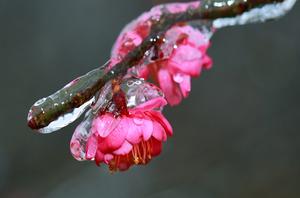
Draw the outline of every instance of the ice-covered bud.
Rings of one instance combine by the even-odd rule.
[[[120,85],[120,89],[124,94],[127,109],[126,113],[116,113],[117,108],[117,104],[113,104],[114,100],[109,100],[111,94],[105,90],[111,86],[105,86],[106,88],[101,91],[99,99],[108,104],[102,104],[98,113],[93,115],[91,111],[87,119],[82,122],[76,129],[70,144],[72,154],[78,160],[93,160],[99,165],[103,163],[108,165],[110,170],[115,171],[119,170],[121,171],[126,170],[133,165],[147,164],[152,158],[160,154],[162,147],[162,142],[166,141],[168,136],[172,136],[172,127],[162,114],[162,109],[167,103],[159,89],[153,85],[141,79],[130,78],[124,80]],[[95,104],[100,104],[96,102]]]
[[[161,45],[161,49],[164,56],[146,67],[150,70],[152,76],[157,80],[170,105],[178,105],[183,98],[187,97],[191,89],[191,77],[195,77],[199,76],[203,68],[208,70],[212,64],[212,59],[205,53],[210,44],[208,38],[198,30],[190,26],[176,26],[167,31],[165,36],[166,42]]]
[[[160,17],[164,12],[169,13],[175,13],[182,12],[186,11],[191,8],[197,8],[200,4],[199,0],[194,2],[184,3],[172,3],[160,5],[154,7],[149,11],[144,13],[130,23],[124,27],[117,39],[112,49],[111,57],[114,64],[120,61],[132,50],[137,46],[149,35],[151,28],[154,22],[160,19]]]
[[[135,76],[147,79],[150,76],[157,82],[164,93],[170,105],[178,105],[183,98],[187,97],[191,89],[191,77],[198,77],[203,68],[208,70],[212,64],[212,59],[205,53],[210,44],[209,39],[212,34],[207,34],[187,24],[179,24],[170,28],[162,38],[153,38],[153,41],[160,39],[160,41],[153,48],[146,52],[144,59],[132,70]],[[160,15],[164,12],[169,12],[173,13],[185,11],[190,8],[194,8],[199,6],[199,1],[195,2],[189,3],[178,3],[162,5],[155,7],[148,12],[143,14],[135,20],[126,26],[119,36],[113,48],[111,56],[114,64],[122,60],[126,55],[143,41],[148,35],[150,30],[151,24],[155,19],[159,20]]]

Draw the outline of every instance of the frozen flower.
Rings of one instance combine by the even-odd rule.
[[[169,123],[162,114],[161,112],[155,109],[159,109],[166,104],[165,98],[159,97],[146,102],[134,108],[129,110],[127,115],[114,116],[112,113],[105,113],[95,118],[92,123],[91,133],[92,133],[86,144],[86,158],[91,161],[93,158],[98,165],[102,163],[109,165],[110,170],[127,170],[131,165],[138,164],[146,164],[154,157],[160,154],[162,147],[162,142],[166,141],[168,136],[172,135],[172,129]]]
[[[150,31],[153,21],[158,20],[162,14],[162,12],[167,12],[174,13],[183,12],[190,8],[197,8],[200,4],[199,0],[194,2],[184,3],[172,3],[161,5],[155,6],[149,11],[144,13],[127,25],[124,28],[118,37],[114,45],[112,50],[111,57],[114,63],[121,61],[127,54],[137,46],[149,35]]]
[[[158,83],[165,95],[170,105],[178,105],[183,98],[187,97],[191,89],[191,77],[197,77],[201,72],[202,68],[208,69],[212,66],[212,61],[206,52],[210,44],[209,40],[209,36],[194,28],[186,24],[179,24],[169,29],[163,38],[153,38],[162,40],[154,48],[147,52],[144,58],[136,67],[138,77],[147,78],[150,76]],[[143,14],[136,20],[126,26],[119,36],[112,50],[112,65],[118,62],[137,46],[148,36],[153,18],[159,18],[163,9],[173,13],[184,11],[190,7],[196,7],[200,4],[195,2],[186,4],[186,3],[169,4],[162,6],[155,7],[148,12]]]
[[[153,78],[157,80],[170,105],[178,105],[183,98],[187,97],[191,89],[191,77],[196,77],[200,75],[202,68],[208,69],[212,66],[212,61],[205,52],[209,46],[209,41],[201,32],[189,26],[177,26],[172,28],[166,33],[165,38],[168,42],[161,44],[162,57],[148,65],[147,69],[150,71]],[[167,48],[171,48],[169,52]],[[164,52],[169,54],[163,54]]]
[[[72,155],[78,160],[93,160],[99,165],[103,163],[108,165],[111,171],[121,170],[122,171],[128,169],[131,165],[138,164],[146,164],[154,157],[160,154],[162,147],[162,143],[167,140],[167,136],[172,136],[172,127],[166,119],[161,113],[162,109],[167,103],[162,94],[159,88],[141,79],[133,78],[125,79],[122,84],[113,87],[108,84],[102,89],[98,100],[95,105],[99,104],[101,108],[95,107],[93,109],[98,109],[98,113],[94,114],[89,112],[86,118],[76,129],[73,135],[70,145]],[[111,95],[112,88],[120,90]]]

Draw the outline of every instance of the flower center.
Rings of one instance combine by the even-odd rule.
[[[142,141],[138,144],[134,145],[132,149],[128,154],[124,155],[115,155],[113,159],[109,162],[109,170],[113,172],[119,170],[127,170],[131,165],[136,164],[136,165],[141,164],[146,164],[151,160],[152,156],[152,141],[151,139],[147,141]]]

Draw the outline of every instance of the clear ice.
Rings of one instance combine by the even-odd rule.
[[[242,25],[250,23],[263,22],[274,19],[278,18],[284,15],[289,11],[290,11],[296,2],[298,0],[286,0],[280,3],[277,3],[265,5],[259,8],[255,8],[236,17],[230,18],[223,18],[217,19],[213,21],[213,27],[218,28],[226,27],[227,26]],[[230,0],[227,2],[231,2]]]
[[[105,85],[98,94],[96,98],[96,102],[91,106],[92,110],[93,110],[92,113],[97,114],[97,113],[100,109],[104,109],[112,99],[113,94],[112,91],[112,86],[111,81],[110,81],[105,84]]]
[[[99,111],[103,108],[106,108],[111,103],[112,97],[111,82],[108,82],[101,90],[98,97],[97,101],[91,105],[91,109],[87,112],[83,121],[76,128],[71,140],[70,147],[71,152],[75,159],[82,161],[86,160],[86,144],[89,138],[92,134],[91,129],[93,118],[98,115]],[[124,92],[127,100],[127,108],[133,108],[145,102],[154,98],[159,97],[163,95],[161,91],[156,87],[150,83],[147,82],[142,79],[134,78],[126,78],[121,84],[121,88]],[[111,131],[119,124],[120,120],[117,119],[111,123],[107,123],[107,131]],[[113,105],[107,110],[111,112],[115,110]]]
[[[47,126],[38,130],[38,132],[45,134],[53,132],[58,130],[68,125],[73,122],[84,113],[87,109],[94,101],[95,100],[94,97],[79,107],[74,109],[70,112],[63,115],[58,118],[57,120],[53,121]]]
[[[108,110],[112,112],[115,110],[114,105],[109,103],[112,99],[111,82],[108,82],[101,90],[98,97],[94,97],[90,100],[78,108],[76,108],[72,111],[61,116],[56,120],[52,122],[46,127],[39,129],[38,132],[46,134],[61,129],[74,121],[79,117],[90,107],[93,108],[86,114],[88,115],[82,123],[77,128],[73,137],[77,142],[85,142],[89,134],[89,129],[92,115],[97,114],[101,108],[102,109],[110,105]],[[259,8],[255,8],[236,17],[228,18],[222,18],[206,22],[201,21],[191,22],[190,25],[199,29],[205,36],[208,40],[212,36],[214,27],[216,29],[228,26],[241,25],[258,22],[262,22],[280,17],[286,14],[294,5],[297,0],[286,0],[280,3],[269,4]],[[134,78],[125,78],[121,85],[122,89],[126,95],[127,103],[127,108],[133,108],[147,101],[156,97],[163,96],[163,93],[157,88],[151,84],[146,82],[142,79]],[[163,58],[167,58],[176,46],[175,41],[165,39],[163,47],[162,47],[164,54]],[[155,55],[154,47],[145,53],[144,63],[141,67],[146,65],[152,62],[151,58]],[[81,160],[85,159],[84,152],[85,154],[83,143],[80,143],[78,148],[79,156],[74,158]],[[131,73],[138,73],[139,68],[133,68]],[[229,5],[235,2],[233,0],[227,0],[225,3]],[[215,3],[220,3],[213,6],[222,6],[224,2],[215,2]],[[42,100],[37,102],[43,102]]]
[[[91,110],[87,112],[84,119],[77,127],[74,132],[71,140],[70,147],[71,152],[75,159],[76,159],[79,161],[87,160],[86,159],[86,144],[88,139],[91,135],[91,128],[92,120],[93,116],[92,115]]]
[[[127,102],[127,107],[129,108],[133,108],[143,103],[155,98],[163,96],[163,94],[161,90],[155,86],[150,83],[149,83],[142,79],[136,78],[128,78],[123,81],[121,85],[121,89],[123,90],[126,96]]]

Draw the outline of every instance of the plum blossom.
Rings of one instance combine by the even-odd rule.
[[[173,134],[172,127],[162,113],[163,107],[167,104],[176,105],[189,95],[191,88],[191,78],[199,76],[203,69],[209,69],[212,65],[212,60],[206,53],[210,43],[209,39],[215,28],[219,28],[232,25],[241,25],[254,22],[261,22],[281,16],[292,8],[296,0],[287,0],[283,2],[266,0],[259,2],[223,2],[213,5],[217,2],[205,2],[200,9],[200,0],[188,3],[176,3],[157,6],[143,14],[124,28],[113,47],[110,61],[98,68],[72,81],[60,90],[49,96],[38,100],[31,108],[28,115],[28,126],[43,134],[52,132],[61,129],[76,120],[82,114],[86,112],[85,118],[75,130],[70,143],[71,152],[74,158],[80,161],[95,161],[97,165],[107,165],[111,171],[124,171],[135,165],[144,165],[161,153],[163,143]],[[160,89],[150,83],[145,82],[149,77],[159,85]],[[196,22],[201,30],[193,27]]]
[[[172,130],[171,126],[160,111],[155,110],[156,108],[160,108],[166,104],[165,98],[159,97],[146,102],[128,111],[128,115],[123,115],[116,117],[111,113],[108,112],[97,117],[93,120],[91,131],[92,134],[88,140],[86,146],[86,158],[89,160],[93,160],[99,165],[103,163],[108,165],[110,170],[114,171],[118,170],[122,171],[126,170],[131,166],[135,164],[146,164],[154,157],[160,154],[162,149],[162,142],[166,141],[168,136],[172,136]]]
[[[202,68],[209,69],[212,64],[212,59],[205,53],[210,45],[209,36],[194,28],[187,24],[179,24],[172,27],[168,30],[163,38],[156,38],[161,40],[160,44],[156,45],[149,53],[140,64],[136,66],[137,70],[137,76],[144,78],[152,77],[157,82],[164,93],[170,105],[176,105],[180,103],[183,98],[186,98],[191,90],[191,77],[196,77],[200,75]],[[155,7],[148,12],[143,14],[137,19],[126,26],[119,36],[112,50],[112,65],[122,60],[126,55],[143,41],[149,34],[152,21],[160,17],[162,10],[166,9],[170,12],[174,13],[183,11],[191,7],[195,7],[199,6],[199,2],[193,2],[192,3],[184,4],[178,3]]]
[[[175,105],[179,104],[182,99],[187,97],[191,89],[191,77],[196,77],[200,75],[202,68],[206,69],[210,68],[212,64],[212,60],[206,55],[206,51],[209,46],[209,42],[203,34],[199,31],[195,29],[190,26],[175,26],[168,31],[165,36],[165,39],[170,42],[172,41],[175,43],[171,45],[174,46],[169,53],[167,58],[162,58],[148,65],[147,69],[151,72],[150,73],[160,86],[166,97],[170,105]],[[170,43],[162,43],[161,49],[167,52],[164,48],[169,48]],[[144,68],[143,75],[147,73]]]
[[[172,3],[160,5],[154,7],[149,11],[144,13],[130,23],[125,26],[118,37],[112,49],[111,57],[114,63],[121,61],[125,56],[137,46],[142,43],[143,39],[145,39],[149,34],[153,21],[159,20],[159,19],[163,12],[176,13],[183,12],[190,8],[197,8],[200,4],[199,0],[194,2],[184,3]]]
[[[139,165],[146,164],[154,157],[160,154],[162,149],[162,143],[166,141],[168,136],[172,136],[172,127],[163,115],[161,111],[167,103],[162,94],[159,88],[142,80],[134,78],[129,78],[119,85],[107,86],[102,90],[99,98],[101,107],[94,116],[90,113],[87,117],[76,129],[74,133],[70,144],[71,152],[75,159],[80,160],[88,160],[95,161],[98,165],[106,163],[111,171],[126,170],[133,165]],[[108,90],[115,90],[113,95]]]

